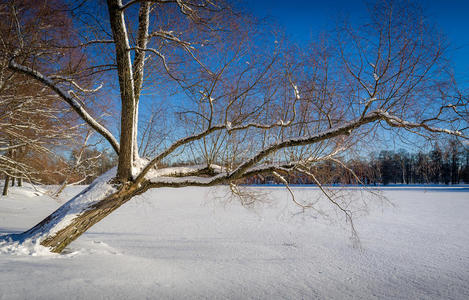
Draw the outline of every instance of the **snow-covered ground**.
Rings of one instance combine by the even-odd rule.
[[[154,190],[132,200],[95,226],[76,241],[62,255],[27,252],[23,254],[0,248],[0,299],[178,299],[182,298],[331,299],[469,299],[469,188],[383,188],[384,194],[396,205],[371,205],[369,215],[355,217],[355,224],[361,239],[361,249],[354,248],[349,238],[350,234],[340,215],[338,220],[309,217],[309,213],[292,215],[297,211],[291,204],[286,190],[274,187],[255,188],[269,193],[273,201],[253,209],[245,209],[235,202],[228,203],[218,198],[224,193],[219,189],[191,188]],[[30,188],[22,189],[12,187],[10,197],[0,197],[0,233],[20,232],[39,221],[71,196],[79,192],[81,187],[68,188],[61,202],[46,196],[37,196]],[[315,196],[319,190],[312,188],[295,188],[301,196]]]

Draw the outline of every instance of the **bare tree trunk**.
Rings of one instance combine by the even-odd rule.
[[[401,164],[402,176],[402,182],[403,184],[407,184],[406,179],[406,169],[405,162],[401,160]]]
[[[136,107],[135,111],[134,148],[134,158],[135,160],[139,158],[137,137],[138,131],[138,108],[139,100],[143,82],[144,67],[145,59],[145,50],[136,50],[135,55],[133,67],[134,72],[133,75],[134,82],[135,104]],[[139,21],[137,41],[137,45],[138,49],[143,49],[147,48],[148,38],[149,20],[150,2],[146,1],[141,4],[139,11]]]
[[[11,177],[11,185],[12,187],[15,186],[15,180],[16,178],[15,177]]]
[[[58,190],[54,193],[54,197],[58,197],[63,191],[64,190],[68,183],[67,179],[65,179],[63,183]]]
[[[92,226],[114,211],[133,197],[143,192],[143,190],[135,190],[135,188],[129,188],[125,186],[117,191],[97,202],[90,202],[90,205],[82,208],[75,218],[67,225],[54,231],[54,229],[64,218],[65,213],[70,209],[66,206],[58,209],[31,229],[21,234],[23,239],[29,237],[42,240],[41,245],[49,248],[51,252],[59,253],[68,245],[81,235]],[[72,203],[80,194],[68,202]],[[85,190],[81,195],[85,194],[89,191]]]
[[[19,177],[18,179],[17,177],[17,183],[18,187],[22,187],[23,185],[23,178]]]
[[[8,191],[10,176],[6,175],[4,185],[3,191],[2,195],[5,196],[6,196],[8,195]]]
[[[107,0],[111,26],[115,43],[116,61],[118,68],[118,74],[122,107],[121,116],[121,125],[120,148],[117,175],[117,179],[123,182],[128,181],[132,176],[131,172],[134,153],[134,142],[136,126],[135,127],[136,117],[136,105],[134,89],[134,82],[132,72],[132,67],[129,49],[130,47],[123,12],[119,9],[122,5],[121,0]]]

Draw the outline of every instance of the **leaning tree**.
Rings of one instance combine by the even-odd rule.
[[[442,134],[450,134],[464,139],[467,122],[467,97],[454,92],[444,57],[445,42],[422,16],[417,6],[407,1],[383,1],[370,8],[370,19],[363,27],[353,28],[345,23],[340,25],[334,38],[322,38],[312,46],[305,48],[288,46],[287,39],[263,30],[245,14],[236,12],[225,3],[211,0],[128,0],[107,0],[106,3],[84,1],[66,10],[76,21],[76,31],[81,40],[76,44],[59,41],[57,47],[85,49],[90,57],[90,70],[115,80],[117,88],[107,87],[107,95],[120,99],[120,139],[87,111],[81,100],[87,96],[79,81],[85,77],[67,78],[56,69],[49,70],[14,55],[9,60],[9,69],[32,78],[62,99],[95,131],[107,140],[118,156],[118,169],[104,175],[37,225],[21,234],[2,236],[3,243],[35,242],[58,253],[88,229],[135,196],[154,188],[226,185],[245,201],[250,201],[237,185],[243,180],[254,175],[271,174],[288,185],[288,174],[295,173],[308,177],[322,188],[321,177],[316,175],[314,165],[324,162],[334,162],[353,174],[341,160],[342,154],[352,146],[361,144],[374,134],[391,129],[432,137]],[[171,129],[153,157],[140,157],[138,151],[139,104],[144,103],[164,107],[170,114]],[[192,159],[195,165],[180,167],[163,167],[179,158]],[[350,211],[330,196],[330,201],[350,217]],[[294,200],[296,204],[306,208],[309,204]],[[21,34],[21,19],[16,28]]]

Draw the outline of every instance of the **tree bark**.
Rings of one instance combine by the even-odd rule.
[[[107,216],[133,197],[135,194],[129,191],[122,192],[122,191],[113,194],[95,204],[75,218],[70,224],[56,233],[55,235],[49,236],[42,241],[41,245],[50,248],[51,252],[59,253],[68,245],[81,235],[92,226]],[[46,223],[51,221],[48,217],[32,229],[33,231],[36,227],[41,228]]]
[[[132,72],[132,66],[129,48],[129,42],[123,13],[120,9],[122,2],[121,0],[107,0],[110,19],[110,23],[115,43],[116,61],[117,65],[121,100],[121,124],[120,147],[117,175],[117,179],[122,182],[128,181],[132,175],[131,171],[133,162],[134,150],[134,141],[136,126],[135,127],[136,117],[136,105],[134,89],[134,82]]]
[[[137,136],[138,132],[137,128],[138,124],[138,108],[139,100],[143,82],[144,68],[146,51],[140,49],[146,49],[148,41],[149,17],[150,7],[151,2],[146,1],[140,4],[139,13],[139,18],[138,16],[139,23],[137,33],[137,41],[136,45],[138,49],[137,49],[136,48],[133,66],[133,72],[135,100],[135,116],[134,143],[134,157],[135,161],[139,157]]]
[[[17,183],[18,187],[22,187],[23,185],[23,178],[19,177],[18,179],[17,177]]]
[[[6,196],[8,195],[8,191],[10,176],[6,175],[4,185],[3,191],[2,195],[5,196]]]
[[[78,197],[82,197],[91,192],[96,192],[87,189],[59,208],[32,228],[20,234],[15,234],[1,237],[4,239],[16,241],[23,241],[27,239],[39,240],[41,245],[49,248],[50,252],[59,253],[67,246],[81,235],[92,226],[110,214],[133,197],[146,191],[146,188],[137,189],[134,185],[123,185],[121,188],[107,196],[105,196],[100,200],[91,202],[88,206],[80,207],[80,212],[77,212],[75,217],[66,225],[60,225],[69,215],[70,211],[74,209],[75,202]]]
[[[60,187],[54,194],[55,197],[58,197],[63,191],[67,185],[68,183],[67,178]]]

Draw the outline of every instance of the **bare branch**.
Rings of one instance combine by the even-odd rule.
[[[20,72],[29,76],[42,83],[56,92],[60,97],[62,99],[71,106],[76,113],[91,127],[94,129],[108,141],[114,149],[116,153],[119,153],[119,145],[117,141],[109,130],[95,120],[83,107],[80,103],[70,96],[48,78],[37,71],[27,67],[20,65],[11,60],[10,59],[9,68],[15,71]]]

